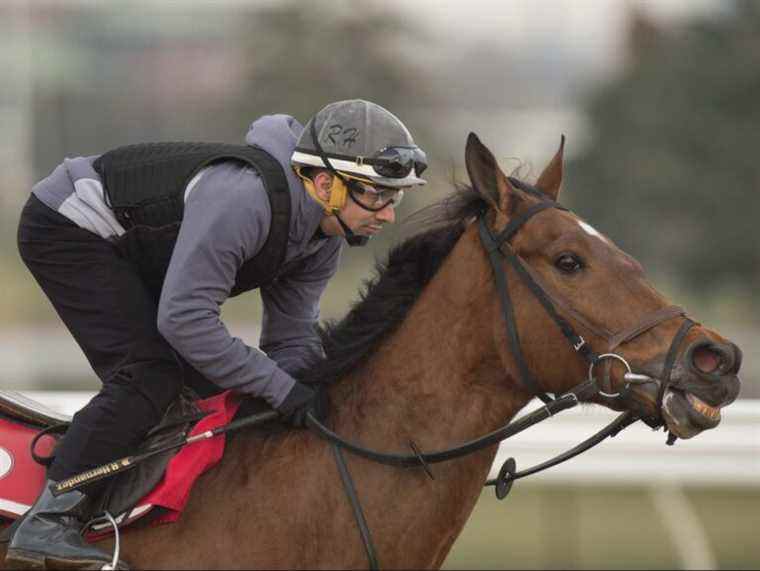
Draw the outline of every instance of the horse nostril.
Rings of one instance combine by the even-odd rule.
[[[725,354],[715,348],[711,345],[705,344],[694,348],[691,356],[693,365],[698,372],[709,374],[715,372],[719,369],[725,366]]]

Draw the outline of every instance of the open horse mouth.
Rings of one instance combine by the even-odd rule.
[[[671,433],[681,439],[690,439],[705,430],[715,428],[721,422],[721,408],[730,403],[726,403],[716,406],[710,405],[694,394],[677,387],[669,387],[665,392],[662,402],[662,407],[658,414],[655,412],[657,391],[657,385],[651,383],[643,386],[632,387],[632,393],[635,401],[639,402],[640,410],[647,410],[647,414],[657,416],[661,415],[662,421]],[[654,379],[659,385],[659,380]]]
[[[670,387],[666,392],[663,399],[662,415],[669,431],[682,439],[688,439],[707,429],[715,428],[721,422],[721,406],[710,406],[694,394]]]

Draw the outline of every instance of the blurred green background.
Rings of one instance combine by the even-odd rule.
[[[491,490],[483,493],[472,516],[444,565],[448,569],[705,569],[704,562],[692,554],[679,554],[677,543],[657,513],[656,486],[623,486],[550,485],[519,482],[504,502],[498,502]],[[699,486],[686,488],[684,494],[702,524],[710,561],[720,569],[757,569],[760,565],[760,548],[757,544],[757,527],[760,510],[760,491]]]
[[[17,216],[34,182],[47,175],[66,156],[97,154],[117,145],[146,141],[190,139],[241,142],[249,124],[263,113],[286,112],[304,121],[329,101],[357,97],[374,100],[393,111],[408,125],[431,159],[430,186],[409,196],[399,212],[401,218],[450,192],[454,181],[463,181],[463,145],[468,131],[477,132],[507,170],[532,180],[553,154],[563,133],[567,136],[565,193],[561,199],[643,263],[656,286],[695,316],[736,341],[745,352],[742,398],[760,398],[757,334],[760,318],[754,298],[760,284],[760,33],[760,2],[753,0],[548,0],[539,4],[530,1],[346,0],[183,0],[4,0],[0,5],[0,270],[4,295],[0,296],[0,368],[3,386],[16,389],[96,389],[98,385],[77,348],[18,259],[14,242]],[[450,568],[661,568],[684,565],[647,508],[651,490],[638,486],[596,489],[575,485],[528,485],[503,505],[484,497],[446,564]],[[760,568],[759,549],[749,534],[758,528],[758,488],[717,484],[687,490],[687,498],[703,523],[719,567]],[[323,318],[343,315],[378,258],[415,229],[402,223],[388,230],[363,251],[347,250],[341,271],[328,288],[322,304]],[[225,303],[223,314],[232,331],[255,343],[261,307],[255,294]],[[562,536],[568,527],[580,543]]]

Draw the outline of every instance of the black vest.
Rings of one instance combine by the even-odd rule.
[[[271,283],[284,262],[290,223],[291,205],[288,183],[282,167],[271,155],[257,147],[216,143],[149,143],[120,147],[104,154],[96,160],[93,166],[102,179],[106,201],[126,231],[117,241],[121,253],[136,265],[142,277],[154,295],[158,299],[184,214],[184,192],[188,183],[202,168],[223,160],[238,160],[256,169],[263,181],[270,204],[272,215],[269,234],[263,247],[257,255],[243,264],[238,272],[231,296]]]

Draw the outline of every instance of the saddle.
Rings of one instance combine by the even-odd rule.
[[[53,434],[44,434],[43,431],[53,432],[52,427],[60,426],[65,427],[70,421],[70,417],[56,412],[16,392],[2,390],[0,394],[0,517],[10,520],[15,519],[27,511],[38,495],[45,482],[45,467],[37,462],[32,455],[32,445],[35,440],[35,454],[50,457],[59,439]]]
[[[0,390],[0,518],[8,522],[19,518],[31,507],[46,481],[46,469],[53,461],[56,447],[64,436],[72,417],[55,412],[41,404],[13,391]],[[106,511],[113,515],[121,528],[151,513],[150,522],[176,521],[196,479],[220,460],[224,449],[224,438],[218,438],[156,455],[111,478],[104,491],[94,502],[91,512],[94,516]],[[229,391],[201,401],[186,387],[176,401],[170,406],[160,424],[149,432],[137,455],[197,433],[229,423],[241,402]],[[96,539],[99,529],[92,528],[92,537]]]

